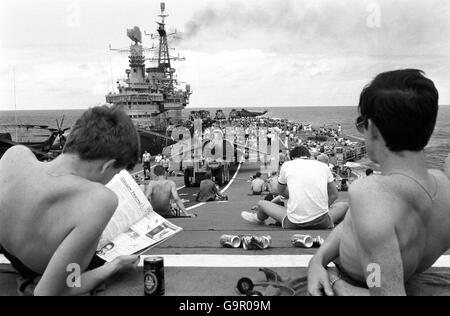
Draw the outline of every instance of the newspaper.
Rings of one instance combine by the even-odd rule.
[[[125,255],[140,254],[151,248],[155,247],[169,238],[182,231],[183,229],[171,223],[153,211],[152,207],[142,190],[127,171],[123,171],[114,177],[106,186],[118,195],[119,204],[116,211],[108,224],[101,237],[97,250],[97,256],[109,263],[119,256]]]

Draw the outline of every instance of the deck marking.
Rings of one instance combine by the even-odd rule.
[[[197,204],[186,209],[187,211],[191,211],[192,210],[200,207],[206,204],[207,203],[199,203],[201,204]]]
[[[261,267],[275,268],[279,267],[292,267],[307,268],[313,255],[159,255],[164,258],[165,266],[174,267],[209,267],[228,268]],[[450,255],[443,255],[433,266],[433,268],[450,268]],[[142,256],[140,265],[142,267],[143,259],[150,256]],[[335,265],[330,264],[330,267]]]
[[[233,183],[237,177],[241,168],[242,164],[239,164],[239,165],[233,177],[228,184],[221,192],[221,194],[222,194],[229,189],[229,188]],[[187,207],[187,211],[191,211],[192,210],[200,207],[206,204],[207,203],[199,203],[199,204],[192,206],[188,208]]]
[[[221,192],[222,194],[226,191],[228,190],[228,189],[233,183],[237,177],[238,174],[241,168],[242,164],[239,164],[239,165],[233,177],[228,184]]]
[[[218,267],[225,268],[248,267],[266,267],[270,268],[283,267],[297,267],[304,268],[308,267],[309,262],[313,256],[311,255],[155,255],[157,254],[149,256],[141,256],[141,261],[139,266],[143,266],[143,260],[148,257],[155,256],[159,256],[164,257],[164,264],[168,267]],[[433,266],[433,268],[450,268],[450,255],[442,255]],[[0,264],[10,264],[10,262],[2,255],[0,255]]]

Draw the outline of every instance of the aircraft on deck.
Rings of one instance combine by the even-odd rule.
[[[6,132],[0,133],[0,158],[10,148],[17,145],[22,145],[28,147],[36,156],[40,160],[50,160],[54,158],[62,151],[67,137],[66,132],[70,130],[70,128],[63,129],[64,116],[60,123],[56,119],[57,128],[51,128],[45,125],[0,125],[0,129],[16,129],[26,130],[28,134],[32,131],[40,131],[44,130],[50,132],[50,135],[46,138],[42,140],[26,140],[20,141],[17,139],[14,140],[11,132]],[[41,138],[45,137],[41,134],[39,135],[30,135]]]

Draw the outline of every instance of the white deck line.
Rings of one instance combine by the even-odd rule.
[[[162,256],[154,255],[160,257],[164,257],[164,265],[167,267],[202,267],[225,268],[263,267],[273,268],[278,267],[307,267],[312,257],[311,255],[160,255]],[[153,256],[142,256],[139,266],[143,266],[143,260],[148,257],[154,257]]]
[[[153,255],[151,256],[142,256],[141,259],[140,266],[142,266],[144,258],[156,256],[160,257],[164,257],[164,265],[167,267],[214,267],[221,268],[266,267],[270,268],[283,267],[289,267],[306,268],[313,255]],[[433,266],[433,268],[450,268],[450,255],[443,255]],[[10,262],[2,255],[0,255],[0,264],[9,264]]]
[[[227,268],[262,267],[275,268],[288,267],[307,268],[313,256],[311,255],[162,255],[159,257],[164,257],[165,266],[172,267],[210,267]],[[443,255],[433,266],[433,268],[450,268],[450,255]],[[140,266],[142,266],[143,262],[142,260],[147,257],[154,257],[153,256],[142,256]],[[330,266],[334,266],[332,263]]]

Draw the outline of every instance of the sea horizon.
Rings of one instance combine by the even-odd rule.
[[[357,106],[321,106],[317,107],[311,106],[287,106],[283,107],[245,107],[251,110],[259,112],[267,110],[269,117],[281,119],[287,119],[305,124],[310,124],[314,127],[319,127],[324,126],[337,128],[338,124],[342,126],[344,134],[354,137],[361,136],[355,128],[355,120],[358,115]],[[35,110],[0,111],[0,125],[14,125],[17,117],[17,123],[24,125],[42,125],[52,127],[56,127],[56,119],[61,120],[65,115],[64,127],[72,126],[76,120],[86,109],[74,109],[54,110],[50,109],[42,110]],[[448,140],[450,139],[450,106],[441,106],[437,122],[435,131],[427,147],[428,161],[430,167],[441,169],[450,151],[450,144]],[[183,117],[188,117],[190,111],[199,110],[209,110],[213,118],[216,110],[222,110],[227,117],[232,108],[239,110],[243,107],[188,107],[184,110]]]
[[[194,109],[192,110],[203,109],[222,109],[220,108],[229,109],[240,109],[244,108],[259,109],[286,108],[297,108],[295,107],[302,108],[344,108],[357,107],[357,105],[319,105],[321,106],[313,105],[295,105],[273,106],[272,105],[266,106],[244,106],[188,106],[183,110],[187,110]],[[79,108],[69,108],[65,109],[57,108],[50,108],[28,109],[0,109],[0,113],[3,112],[21,112],[44,111],[79,111],[86,110],[92,107],[102,105],[107,105],[106,104],[99,104],[87,107]],[[443,104],[438,107],[450,107],[450,104]]]

